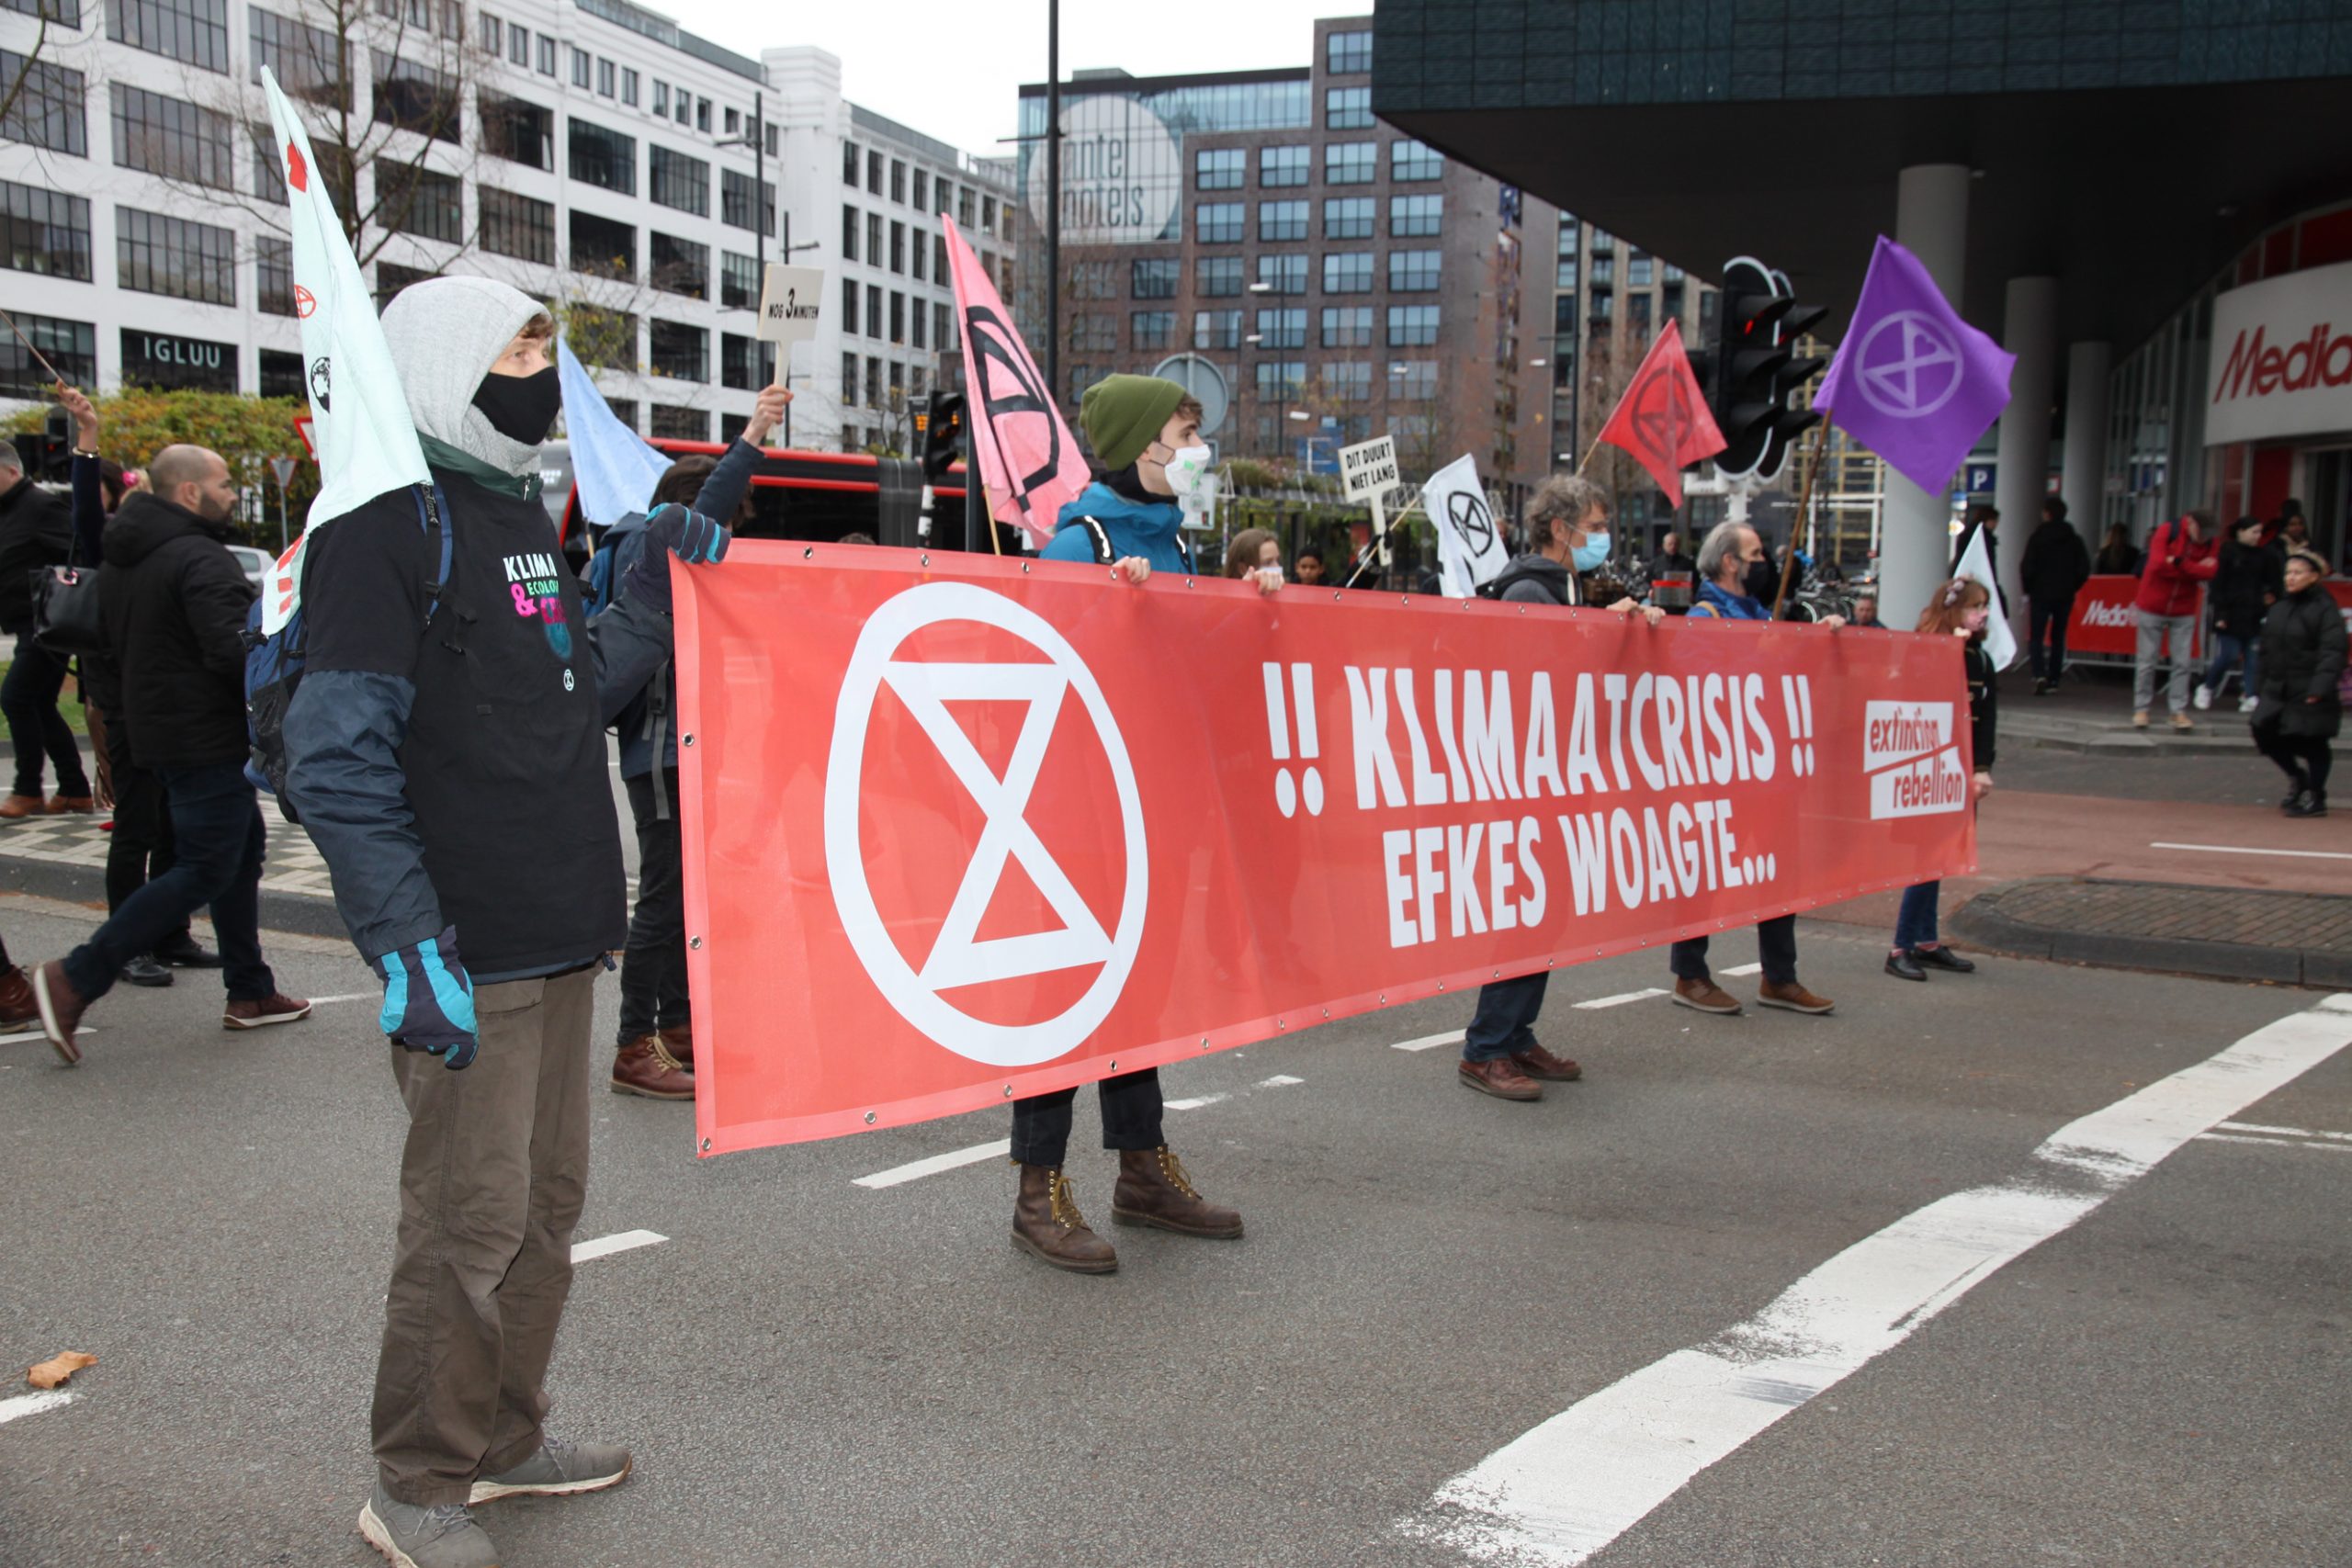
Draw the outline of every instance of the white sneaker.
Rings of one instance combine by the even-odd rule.
[[[2201,684],[2196,689],[2193,699],[2195,707],[2201,711],[2210,709],[2212,699],[2212,688],[2206,684]]]
[[[2238,705],[2238,711],[2242,714],[2246,714],[2255,711],[2258,705],[2257,698],[2249,695],[2242,698]]]

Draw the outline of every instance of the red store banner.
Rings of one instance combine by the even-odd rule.
[[[2133,574],[2092,575],[2075,596],[2065,639],[2069,657],[2092,656],[2132,660],[2136,658],[2137,619],[2134,605],[2142,580]],[[2191,661],[2200,666],[2207,654],[2204,597],[2200,589],[2191,637]]]
[[[688,959],[697,1037],[697,1147],[713,1154],[917,1122],[1272,1037],[1336,1019],[1974,868],[1964,678],[1955,639],[1781,624],[1670,622],[1487,602],[1287,588],[1269,600],[1235,583],[1159,575],[1138,590],[1091,566],[752,540],[718,568],[680,569],[678,638]]]

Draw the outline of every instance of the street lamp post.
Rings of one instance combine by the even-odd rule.
[[[755,93],[753,112],[748,135],[715,141],[714,147],[749,147],[754,152],[754,188],[752,198],[752,228],[755,234],[755,288],[763,286],[768,219],[765,210],[763,94]],[[788,264],[793,254],[820,248],[820,242],[808,242],[795,247],[790,239],[790,215],[787,208],[782,214],[782,260]],[[792,372],[789,343],[776,345],[784,387],[790,391]],[[792,446],[791,405],[787,399],[784,412],[784,446],[788,449]],[[752,309],[757,318],[756,296]]]

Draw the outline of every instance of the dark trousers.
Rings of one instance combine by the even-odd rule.
[[[679,797],[677,770],[666,769],[663,773],[671,811],[658,817],[651,775],[625,779],[639,850],[639,890],[627,937],[621,977],[618,1043],[622,1047],[662,1028],[686,1028],[690,1023],[682,876],[682,838],[676,809]]]
[[[124,963],[136,954],[152,953],[198,908],[209,904],[224,966],[223,976],[229,1000],[260,1000],[276,994],[274,976],[261,954],[258,929],[258,887],[264,863],[266,831],[254,788],[237,761],[156,771],[166,790],[178,858],[168,872],[137,889],[88,939],[63,960],[67,979],[83,999],[95,1000],[112,987]]]
[[[131,756],[128,720],[121,716],[109,714],[106,727],[106,750],[115,793],[112,831],[109,840],[105,878],[109,913],[119,909],[126,900],[150,881],[167,873],[174,863],[172,830],[163,782],[153,771],[138,766]],[[188,935],[186,921],[165,937],[166,943]]]
[[[1482,987],[1475,1015],[1465,1032],[1463,1058],[1472,1063],[1488,1061],[1524,1050],[1535,1043],[1532,1027],[1540,1013],[1548,986],[1549,971],[1541,971],[1525,976],[1491,983]]]
[[[59,710],[59,698],[67,672],[67,661],[38,645],[28,633],[17,637],[13,660],[5,680],[0,680],[0,716],[4,716],[16,757],[14,794],[37,797],[43,795],[44,759],[55,770],[60,795],[85,797],[92,794],[74,737]]]
[[[1788,915],[1759,921],[1756,928],[1764,979],[1771,984],[1790,985],[1797,980],[1795,916]],[[1706,958],[1710,940],[1704,936],[1672,943],[1668,962],[1673,975],[1681,979],[1710,980],[1711,976]]]
[[[2328,738],[2284,734],[2277,724],[2254,727],[2252,733],[2257,749],[2284,771],[2299,789],[2306,788],[2324,795],[2333,762],[2332,743]]]
[[[2073,601],[2071,597],[2059,601],[2030,600],[2029,614],[2029,645],[2031,676],[2037,681],[2058,681],[2065,666],[2065,644]]]
[[[595,967],[564,975],[481,986],[474,994],[481,1051],[471,1066],[453,1073],[428,1054],[390,1047],[392,1071],[411,1119],[401,1159],[398,1237],[373,1403],[373,1446],[384,1488],[398,1501],[426,1506],[466,1502],[473,1480],[515,1467],[539,1449],[548,1402],[543,1384],[572,1277],[570,1247],[584,1199],[590,1145],[589,1066]]]
[[[1156,1067],[1103,1078],[1098,1085],[1105,1149],[1150,1151],[1166,1142],[1162,1134],[1162,1096]],[[1065,1163],[1077,1088],[1073,1087],[1014,1101],[1011,1156],[1019,1163],[1057,1168]]]

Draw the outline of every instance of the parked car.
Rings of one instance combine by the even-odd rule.
[[[258,595],[262,591],[268,573],[275,563],[275,558],[267,551],[251,547],[232,545],[227,547],[236,558],[246,578]]]

